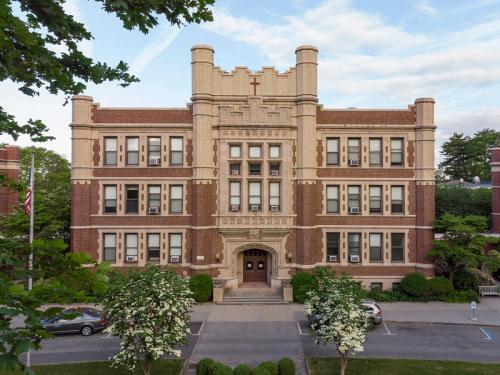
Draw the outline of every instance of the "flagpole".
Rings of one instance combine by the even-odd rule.
[[[34,174],[34,165],[35,155],[33,151],[31,156],[30,179],[30,187],[31,191],[30,200],[30,225],[29,236],[30,250],[28,267],[29,271],[28,284],[28,290],[30,291],[32,290],[33,282],[32,274],[33,268],[33,250],[32,246],[34,235]],[[30,349],[28,349],[27,358],[27,369],[31,368],[31,354]]]

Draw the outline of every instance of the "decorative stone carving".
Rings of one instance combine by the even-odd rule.
[[[253,125],[292,125],[291,107],[271,105],[267,106],[262,104],[262,98],[258,97],[248,97],[248,105],[238,106],[233,106],[231,105],[219,107],[219,125],[240,125],[244,124]],[[254,130],[255,135],[258,133]]]

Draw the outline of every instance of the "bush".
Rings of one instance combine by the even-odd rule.
[[[213,359],[209,358],[203,358],[197,363],[196,370],[196,375],[209,375],[209,369],[213,366],[215,362]]]
[[[454,288],[452,284],[447,278],[440,276],[436,277],[428,280],[429,289],[431,294],[435,296],[443,296],[448,295],[454,292]]]
[[[405,276],[402,280],[401,285],[401,290],[407,294],[411,296],[420,297],[428,295],[430,291],[429,288],[429,284],[427,280],[421,273],[416,272],[414,273],[410,273]]]
[[[459,291],[455,291],[451,294],[445,297],[444,301],[452,303],[464,303],[472,301],[480,302],[480,299],[478,293],[474,290],[463,290]]]
[[[252,371],[252,370],[249,366],[244,364],[239,364],[234,370],[234,375],[251,375]]]
[[[206,274],[199,274],[193,275],[190,279],[190,288],[193,293],[193,298],[198,302],[205,302],[210,301],[212,297],[213,287],[213,281],[212,277]]]
[[[263,367],[260,366],[252,370],[252,375],[271,375],[267,369]]]
[[[478,280],[473,272],[465,269],[455,273],[454,277],[453,284],[456,290],[478,290]]]
[[[293,360],[287,357],[285,357],[279,360],[277,365],[278,367],[278,371],[279,375],[295,375],[295,364]]]
[[[304,303],[306,299],[308,292],[316,287],[317,283],[313,275],[307,272],[297,272],[292,278],[293,294],[293,298],[295,302]]]
[[[209,375],[233,375],[233,371],[230,367],[223,364],[219,362],[214,362],[210,368],[209,371]]]
[[[274,362],[268,361],[261,363],[259,367],[263,367],[264,368],[268,371],[270,375],[278,375],[278,369],[277,365]]]

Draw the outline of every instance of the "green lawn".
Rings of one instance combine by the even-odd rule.
[[[468,362],[444,361],[413,360],[401,359],[380,359],[350,358],[348,364],[346,371],[346,375],[438,375],[496,375],[500,374],[500,364],[488,364]],[[311,371],[311,375],[332,375],[339,374],[339,362],[337,358],[309,358],[309,364]]]
[[[37,375],[112,375],[133,374],[126,370],[110,367],[110,362],[106,361],[99,362],[87,362],[66,364],[34,366],[33,369]],[[180,374],[184,361],[180,359],[174,359],[172,360],[165,360],[154,362],[152,374],[155,375],[175,375]],[[21,372],[10,373],[4,375],[21,375]],[[136,374],[142,374],[142,371],[137,371]]]

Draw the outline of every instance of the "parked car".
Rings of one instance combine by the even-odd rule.
[[[107,320],[105,319],[100,311],[92,308],[82,308],[78,307],[65,310],[60,314],[54,317],[41,320],[41,324],[49,333],[79,333],[85,336],[89,336],[96,332],[102,331],[107,326]]]
[[[367,309],[374,324],[378,324],[382,323],[382,311],[380,307],[375,301],[369,300],[364,300],[363,302],[363,306]],[[314,323],[317,322],[320,318],[319,314],[313,314],[310,318],[310,323]]]

